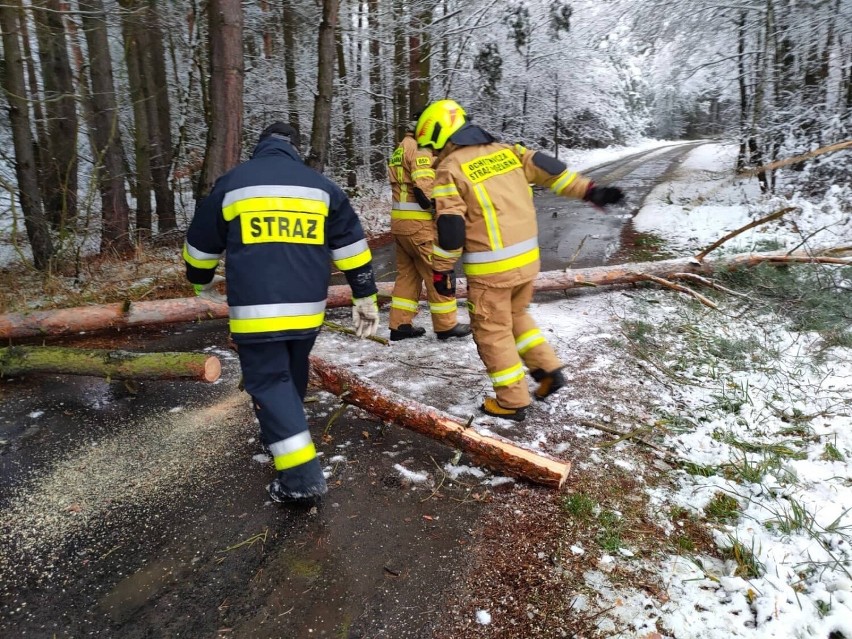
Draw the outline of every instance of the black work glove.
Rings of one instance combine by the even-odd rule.
[[[456,286],[455,275],[453,271],[433,271],[433,282],[436,292],[444,296],[455,296],[456,292]]]
[[[610,204],[615,204],[621,201],[624,197],[623,191],[617,187],[599,187],[592,184],[588,189],[583,199],[599,207],[603,207]]]

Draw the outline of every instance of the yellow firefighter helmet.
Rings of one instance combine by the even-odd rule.
[[[426,107],[418,119],[415,135],[418,145],[425,147],[430,147],[440,151],[445,145],[449,138],[467,122],[465,110],[455,101],[447,99],[435,102]]]

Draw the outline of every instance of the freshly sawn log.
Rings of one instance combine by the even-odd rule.
[[[182,352],[140,353],[117,350],[105,350],[33,346],[14,346],[0,349],[0,377],[33,373],[49,373],[92,376],[125,380],[158,379],[174,379],[187,378],[210,383],[220,378],[221,364],[218,358],[207,354]]]
[[[228,304],[211,302],[201,298],[190,298],[107,304],[29,313],[13,313],[0,315],[0,339],[15,339],[73,334],[78,332],[224,318],[228,316]],[[751,267],[761,264],[822,263],[852,265],[852,258],[816,256],[802,252],[773,252],[735,255],[730,257],[704,258],[699,265],[693,257],[673,259],[655,262],[632,263],[540,273],[534,283],[535,292],[564,290],[581,287],[629,284],[648,280],[648,275],[669,279],[676,274],[689,273],[700,275],[709,275],[718,270]],[[351,290],[347,285],[329,286],[327,304],[329,308],[351,305]],[[393,282],[379,282],[379,296],[390,297],[393,287]],[[457,294],[458,299],[466,297],[466,280],[458,279]]]
[[[401,396],[329,363],[315,356],[311,356],[311,378],[314,383],[331,393],[340,396],[343,401],[368,411],[385,421],[390,421],[458,449],[469,455],[474,462],[503,474],[558,489],[562,489],[570,469],[570,463],[555,460],[519,447],[507,441],[482,435],[464,424],[433,408]]]

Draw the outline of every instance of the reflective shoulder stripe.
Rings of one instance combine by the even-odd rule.
[[[451,183],[450,184],[438,185],[433,186],[432,195],[435,198],[444,197],[448,197],[460,194],[455,184]]]
[[[186,241],[183,248],[183,259],[192,266],[202,269],[207,269],[216,268],[221,254],[214,254],[201,251],[192,246]]]
[[[517,142],[514,146],[515,151],[519,156],[523,156],[526,152],[527,149],[521,144]]]
[[[222,210],[224,219],[229,222],[245,212],[271,211],[294,211],[327,215],[330,202],[330,196],[325,190],[314,188],[297,186],[275,185],[261,185],[236,189],[227,193],[223,201]]]
[[[301,465],[310,461],[316,457],[316,450],[309,431],[304,431],[290,437],[271,444],[269,447],[273,457],[276,470],[281,471]]]
[[[371,252],[365,239],[361,239],[351,244],[331,251],[331,257],[337,268],[343,271],[355,269],[370,262],[372,258]]]
[[[551,191],[558,195],[576,179],[577,173],[565,170],[556,180],[551,187]]]
[[[457,258],[461,256],[463,251],[462,249],[459,249],[451,251],[443,250],[440,246],[433,244],[432,249],[432,254],[439,257],[451,259],[452,258]]]

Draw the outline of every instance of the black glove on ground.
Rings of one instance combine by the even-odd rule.
[[[455,275],[453,271],[433,271],[433,282],[435,290],[441,295],[446,296],[454,296],[456,293],[456,286]]]
[[[615,204],[621,201],[624,197],[623,191],[617,187],[599,187],[592,185],[587,191],[583,199],[601,207],[611,204]]]

